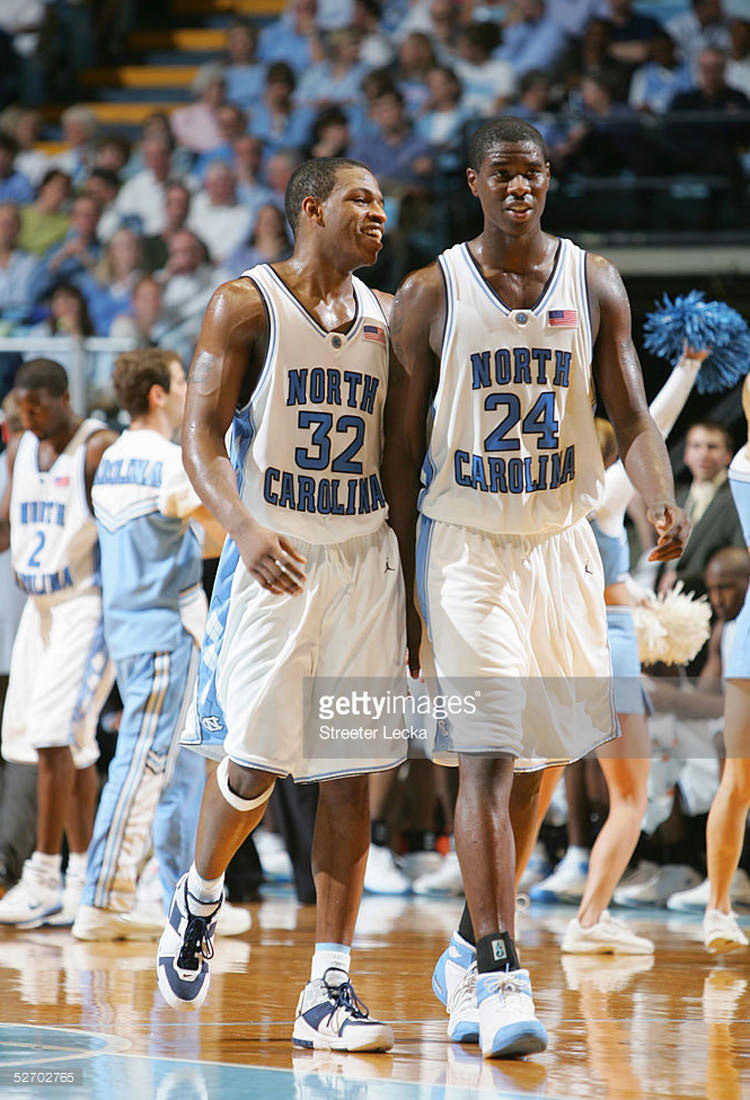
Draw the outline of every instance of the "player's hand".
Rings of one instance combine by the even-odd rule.
[[[420,674],[420,651],[422,632],[422,625],[420,616],[413,602],[408,600],[406,612],[407,642],[407,662],[410,674],[413,678],[418,679]]]
[[[264,527],[256,526],[252,531],[237,540],[237,544],[240,555],[250,575],[266,590],[279,595],[297,595],[301,593],[307,577],[297,563],[304,564],[306,560],[285,538]]]
[[[680,557],[685,547],[690,531],[690,524],[684,509],[673,503],[667,503],[654,506],[648,513],[648,518],[655,528],[658,537],[656,546],[649,556],[648,560],[661,562],[673,560]]]

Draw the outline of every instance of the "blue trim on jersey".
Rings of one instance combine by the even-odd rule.
[[[268,378],[277,347],[279,326],[277,317],[271,301],[266,295],[261,286],[252,276],[248,275],[247,277],[254,285],[259,295],[265,311],[267,326],[267,347],[266,352],[256,385],[246,405],[241,409],[236,411],[240,413],[251,409],[254,402],[258,400]],[[255,429],[251,410],[250,419],[254,433]]]
[[[256,433],[252,417],[252,409],[247,406],[247,417],[241,413],[236,414],[233,422],[230,447],[230,460],[236,473],[238,492],[241,496],[244,488],[245,468],[245,459]]]
[[[580,262],[580,276],[582,292],[582,300],[586,305],[585,313],[586,327],[589,343],[589,358],[593,358],[593,348],[594,348],[590,293],[589,289],[587,267],[587,251],[581,249]]]
[[[468,247],[468,244],[465,242],[460,245],[465,261],[470,272],[477,283],[491,302],[507,317],[513,311],[508,308],[493,287],[489,283],[481,271],[476,260]]]
[[[223,547],[215,581],[202,646],[198,673],[197,700],[195,710],[195,735],[192,739],[183,737],[183,744],[196,747],[205,744],[222,746],[227,733],[224,715],[216,693],[216,676],[228,614],[232,583],[241,558],[235,543],[228,536]]]
[[[531,312],[536,316],[541,315],[546,304],[552,295],[561,276],[564,264],[564,260],[567,249],[567,243],[563,238],[559,238],[552,271],[548,280],[536,304],[532,307]]]
[[[418,511],[421,511],[422,502],[427,491],[436,473],[436,466],[431,451],[431,445],[428,446],[422,466],[421,473],[422,488],[419,493],[417,505]],[[434,402],[431,411],[434,424],[435,410]]]
[[[443,328],[440,345],[440,356],[442,361],[448,341],[452,335],[454,314],[453,303],[455,296],[453,292],[451,273],[446,260],[441,256],[437,257],[439,270],[442,278],[445,310]]]
[[[430,550],[434,527],[434,521],[423,514],[419,516],[416,551],[416,582],[418,596],[429,637],[431,637],[428,591],[428,574]]]
[[[78,696],[72,711],[69,735],[69,744],[75,743],[75,726],[83,719],[93,702],[109,660],[109,655],[105,640],[104,633],[103,619],[100,617],[89,648],[80,685]]]
[[[287,297],[300,313],[323,338],[327,339],[335,330],[325,330],[313,315],[304,306],[270,264],[266,264],[262,267],[269,272]],[[352,286],[355,305],[355,312],[351,322],[349,330],[345,333],[339,333],[347,343],[356,335],[363,315],[362,304],[354,282]]]

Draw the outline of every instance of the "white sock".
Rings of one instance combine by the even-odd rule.
[[[52,876],[60,877],[62,858],[61,854],[49,854],[38,851],[34,851],[31,857],[31,862],[33,866],[41,871],[45,874]]]
[[[212,880],[207,880],[201,877],[193,863],[188,873],[187,888],[191,896],[190,911],[197,916],[209,916],[215,910],[217,903],[223,899],[223,891],[224,875]]]
[[[66,872],[66,877],[79,880],[85,879],[87,862],[87,852],[75,853],[69,854]]]
[[[351,957],[351,946],[324,942],[316,944],[311,966],[311,981],[321,980],[328,969],[332,967],[346,975],[342,980],[348,980]],[[334,982],[330,984],[341,984]]]
[[[577,845],[569,845],[567,851],[566,855],[573,859],[584,861],[589,860],[590,849],[586,847]]]

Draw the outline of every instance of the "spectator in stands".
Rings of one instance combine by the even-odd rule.
[[[750,7],[744,17],[736,16],[731,20],[731,48],[726,67],[726,81],[728,85],[750,97]]]
[[[136,283],[133,290],[130,313],[118,315],[114,320],[110,329],[110,337],[119,339],[131,340],[136,348],[152,347],[165,344],[169,326],[163,311],[163,294],[161,285],[153,275],[143,275]]]
[[[38,187],[44,174],[51,167],[50,158],[44,152],[36,147],[40,136],[42,121],[39,111],[33,108],[26,108],[16,105],[7,108],[3,111],[0,123],[3,132],[15,139],[18,149],[15,160],[15,168],[25,176],[34,188]]]
[[[244,112],[238,107],[230,103],[223,103],[217,110],[217,122],[222,141],[216,147],[200,155],[194,164],[192,173],[198,180],[203,181],[207,167],[215,161],[220,160],[227,164],[230,168],[234,168],[235,154],[234,144],[247,132],[247,118]]]
[[[403,97],[407,114],[413,118],[423,109],[429,97],[426,81],[427,74],[437,63],[437,57],[431,41],[427,34],[416,31],[407,35],[400,44],[398,52],[398,62],[393,77],[397,87]],[[365,94],[368,94],[365,81]]]
[[[153,235],[161,232],[165,225],[165,211],[164,206],[167,183],[170,178],[171,158],[171,145],[162,137],[148,137],[143,143],[141,148],[145,167],[123,184],[116,201],[116,208],[121,217],[135,216],[139,218],[144,235]]]
[[[100,216],[97,228],[97,236],[101,242],[106,243],[117,229],[123,224],[131,228],[140,227],[140,220],[132,217],[132,224],[128,225],[128,220],[123,218],[116,208],[116,201],[119,189],[119,183],[117,175],[110,169],[95,166],[84,185],[83,194],[92,197],[100,206]]]
[[[268,25],[261,31],[258,44],[258,58],[271,65],[276,62],[282,61],[291,66],[295,73],[302,74],[313,64],[323,59],[323,51],[316,22],[317,0],[288,0],[287,8],[283,15]]]
[[[50,168],[41,181],[36,199],[21,208],[21,233],[19,237],[19,246],[26,251],[42,256],[52,247],[62,241],[67,233],[70,224],[68,216],[63,209],[70,195],[71,185],[70,176],[57,168]]]
[[[257,58],[258,32],[252,23],[242,20],[238,20],[229,27],[227,34],[227,54],[224,71],[226,86],[226,98],[228,102],[237,106],[244,111],[251,110],[262,99],[265,73],[265,65]]]
[[[638,151],[641,146],[641,135],[634,114],[626,104],[614,100],[614,81],[609,71],[591,67],[583,73],[580,91],[583,118],[567,133],[566,148],[571,168],[584,175],[613,176],[625,170],[638,169]]]
[[[291,253],[291,242],[284,213],[276,205],[268,203],[259,209],[250,238],[237,248],[228,259],[227,266],[232,278],[259,263],[271,263],[287,259]]]
[[[680,151],[685,170],[696,171],[698,166],[704,171],[726,176],[738,182],[741,178],[740,147],[746,148],[750,142],[750,101],[745,94],[727,85],[725,77],[726,57],[721,50],[712,47],[702,50],[698,59],[698,83],[693,90],[676,94],[670,106],[671,113],[690,112],[690,122],[673,131],[675,149]],[[695,118],[705,113],[705,123]]]
[[[510,61],[492,56],[500,40],[500,30],[495,22],[472,22],[461,28],[458,38],[458,59],[452,67],[463,88],[463,106],[481,116],[485,116],[502,111],[506,103],[512,98],[515,88],[514,68]]]
[[[0,202],[7,202],[19,204],[30,203],[34,198],[34,190],[28,178],[17,170],[14,162],[18,152],[18,145],[14,138],[0,131]]]
[[[187,224],[190,229],[206,243],[213,261],[222,263],[246,238],[250,231],[252,216],[247,207],[237,201],[234,173],[228,165],[220,160],[210,164],[206,171],[203,190],[197,193],[193,198]]]
[[[568,41],[566,33],[561,24],[550,16],[545,0],[517,0],[503,29],[501,43],[494,52],[494,57],[508,61],[513,66],[517,79],[532,70],[542,70],[548,72],[554,69],[564,53]]]
[[[509,113],[530,122],[543,136],[551,164],[555,170],[567,151],[567,133],[565,125],[558,114],[553,109],[551,102],[551,79],[543,70],[530,70],[523,75],[520,84],[520,97],[509,109]]]
[[[722,51],[728,51],[731,44],[731,37],[728,22],[722,13],[722,0],[692,0],[690,9],[675,16],[667,23],[666,28],[677,44],[680,58],[689,66],[694,79],[698,78],[699,69],[698,62],[699,56],[704,49],[712,47]]]
[[[427,79],[430,95],[425,112],[417,119],[415,127],[417,135],[428,143],[431,158],[442,174],[455,177],[464,174],[464,150],[465,128],[476,117],[476,112],[462,103],[462,84],[451,67],[437,66],[428,73]],[[498,97],[498,110],[501,101]],[[488,113],[492,112],[491,104]]]
[[[354,28],[342,28],[329,33],[325,59],[310,67],[300,79],[297,88],[297,101],[316,110],[333,102],[349,109],[355,108],[362,100],[361,85],[368,68],[359,58],[360,32]],[[356,116],[350,113],[353,122]]]
[[[632,109],[655,114],[663,114],[668,110],[674,97],[681,92],[689,90],[693,84],[688,65],[678,59],[675,43],[670,34],[661,29],[649,44],[648,60],[635,71],[631,80],[628,100]]]
[[[48,313],[44,320],[33,326],[29,331],[28,336],[74,336],[85,338],[94,335],[94,328],[83,293],[74,284],[67,282],[59,282],[50,292],[48,298]],[[69,364],[56,354],[55,358],[67,369]],[[37,352],[30,352],[25,358],[36,358]]]
[[[608,0],[547,0],[547,15],[555,23],[572,39],[581,39],[585,32],[591,20],[595,18],[606,20],[609,14]]]
[[[381,31],[382,5],[379,0],[355,0],[353,8],[352,24],[361,34],[359,54],[360,59],[367,68],[374,69],[389,65],[394,57],[394,49],[390,38]]]
[[[337,106],[329,106],[323,108],[315,118],[312,129],[312,142],[306,155],[311,158],[330,157],[341,157],[346,156],[351,143],[349,120],[343,109]]]
[[[3,321],[12,325],[25,320],[30,314],[33,304],[33,276],[37,263],[37,258],[18,247],[21,224],[19,209],[15,203],[0,203],[0,315]]]
[[[294,73],[290,65],[283,61],[278,61],[269,66],[266,76],[266,83],[262,103],[254,110],[251,128],[252,134],[263,142],[267,152],[286,147],[303,147],[308,143],[312,118],[310,110],[296,107],[293,98],[296,82]]]
[[[75,283],[82,274],[93,271],[101,258],[102,248],[97,232],[101,210],[98,200],[91,196],[81,195],[73,203],[69,229],[63,242],[50,250],[44,257],[36,272],[34,282],[34,293],[37,301],[46,296],[54,284],[60,282]]]
[[[165,225],[159,233],[144,237],[142,243],[142,253],[146,270],[150,272],[161,269],[167,263],[169,251],[169,243],[174,234],[186,227],[192,199],[192,194],[189,188],[179,180],[170,180],[166,186],[164,203],[165,215]]]
[[[191,150],[176,145],[174,136],[171,126],[169,116],[163,112],[157,111],[152,113],[143,124],[141,134],[140,145],[131,156],[122,174],[122,178],[128,180],[141,171],[146,166],[143,154],[143,146],[152,139],[158,139],[167,144],[170,150],[170,175],[176,179],[189,174],[195,157]]]
[[[650,44],[662,29],[661,24],[651,16],[633,9],[633,0],[609,0],[609,11],[608,18],[612,31],[609,53],[617,62],[627,67],[632,74],[638,66],[644,63],[649,53]]]
[[[12,99],[19,99],[26,104],[37,104],[43,101],[45,92],[47,59],[39,41],[48,16],[48,4],[41,0],[5,0],[0,7],[0,34],[3,38],[4,46],[1,59],[3,70],[0,74],[0,90],[5,94],[5,103]]]
[[[169,258],[164,268],[156,273],[156,277],[162,288],[164,318],[170,327],[170,341],[176,333],[194,345],[200,329],[201,319],[212,293],[220,283],[230,278],[224,271],[215,268],[204,260],[204,249],[202,243],[193,232],[185,229],[174,234],[169,241]]]
[[[173,133],[178,145],[197,153],[202,153],[215,148],[222,144],[222,137],[218,122],[218,109],[226,98],[226,87],[223,67],[214,63],[208,63],[199,68],[192,85],[192,93],[197,98],[193,104],[173,111],[170,120]]]
[[[739,520],[729,487],[727,472],[734,450],[734,441],[726,427],[719,422],[701,421],[693,424],[688,430],[685,443],[684,462],[692,477],[690,485],[678,487],[676,495],[678,501],[685,509],[691,522],[691,532],[682,556],[663,570],[658,586],[660,593],[670,590],[678,579],[683,580],[687,592],[705,593],[704,572],[707,564],[714,552],[724,547],[745,545]]]
[[[127,138],[115,133],[105,133],[97,140],[94,161],[94,169],[103,169],[113,172],[119,180],[124,173],[131,156],[131,145]]]
[[[270,201],[283,210],[285,209],[284,199],[287,185],[295,169],[302,161],[303,157],[300,149],[289,148],[280,149],[269,157],[266,165],[265,176],[270,192]]]
[[[95,141],[98,123],[95,116],[89,108],[80,104],[69,107],[62,113],[61,120],[64,142],[68,145],[68,149],[54,158],[56,165],[70,176],[74,187],[81,186],[94,166],[96,151]]]
[[[143,264],[139,237],[131,229],[121,228],[116,231],[106,246],[102,258],[92,273],[80,276],[78,283],[86,299],[97,335],[108,336],[112,322],[117,315],[129,310],[134,287],[143,270]]]
[[[355,140],[351,152],[352,158],[363,162],[373,171],[385,192],[400,193],[417,185],[424,187],[433,169],[433,165],[427,140],[414,131],[406,115],[403,97],[397,89],[391,88],[378,97],[371,110],[372,117],[378,129],[378,140],[374,142],[369,138]]]
[[[457,58],[456,50],[459,30],[459,10],[452,0],[432,0],[429,11],[430,22],[429,33],[435,46],[439,62],[444,65],[453,64]]]
[[[261,183],[259,179],[263,155],[263,146],[259,139],[249,134],[239,137],[234,146],[234,168],[237,199],[254,214],[260,206],[272,199],[272,193],[268,187]]]

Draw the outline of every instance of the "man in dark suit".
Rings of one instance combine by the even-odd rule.
[[[659,593],[666,592],[679,580],[683,580],[686,592],[705,593],[704,574],[708,561],[716,551],[727,546],[745,546],[739,519],[731,495],[727,478],[727,469],[734,450],[734,440],[724,425],[710,421],[700,421],[693,424],[687,432],[684,461],[692,476],[692,483],[677,492],[677,501],[686,509],[692,528],[685,550],[673,567],[665,570],[659,583]]]

